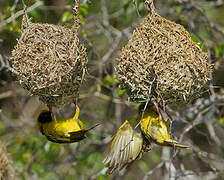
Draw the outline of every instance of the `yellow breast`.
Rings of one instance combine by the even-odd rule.
[[[169,139],[170,139],[170,134],[167,128],[166,124],[162,118],[158,115],[158,113],[152,110],[148,109],[145,113],[143,118],[142,121],[141,125],[141,129],[145,135],[147,139],[151,139],[157,143],[159,143],[159,144],[164,142],[164,140]]]
[[[67,136],[69,139],[70,135],[69,133],[72,132],[81,131],[79,130],[83,129],[83,124],[79,119],[77,123],[77,121],[71,118],[72,119],[57,119],[57,121],[54,121],[47,123],[42,124],[43,132],[46,135],[55,136],[57,138],[62,137],[66,138]]]

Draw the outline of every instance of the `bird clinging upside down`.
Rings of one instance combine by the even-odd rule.
[[[135,129],[134,130],[128,120],[126,120],[120,127],[115,134],[108,145],[104,154],[104,159],[103,161],[105,165],[109,168],[109,172],[112,173],[115,169],[122,170],[122,169],[141,157],[144,152],[147,152],[151,150],[151,144],[148,142],[146,143],[143,138],[142,134],[138,133]]]
[[[181,148],[189,148],[190,146],[180,144],[176,141],[172,139],[171,140],[170,123],[171,120],[169,119],[166,121],[160,116],[155,108],[151,105],[149,108],[148,106],[144,113],[141,124],[140,123],[140,128],[142,132],[146,139],[159,145],[166,146],[173,146]],[[138,120],[141,121],[141,112],[139,116],[138,115]]]
[[[85,134],[92,129],[99,125],[99,124],[94,125],[94,126],[87,129],[84,129],[84,127],[83,122],[79,119],[78,118],[80,110],[79,109],[77,105],[76,107],[76,112],[73,118],[67,119],[57,119],[55,115],[54,115],[49,111],[45,110],[41,111],[39,115],[37,120],[38,126],[42,134],[46,136],[48,140],[57,143],[71,143],[80,141],[85,138],[86,138]]]

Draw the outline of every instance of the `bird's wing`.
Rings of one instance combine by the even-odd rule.
[[[85,133],[85,131],[83,130],[78,130],[80,131],[70,132],[69,131],[70,137],[70,141],[75,142],[79,141],[86,138]]]
[[[117,167],[120,170],[126,166],[127,164],[136,159],[140,152],[142,148],[143,139],[139,137],[140,138],[136,137],[136,133],[132,128],[128,122],[129,121],[125,121],[114,136],[113,137],[106,150],[104,154],[104,159],[103,161],[105,165],[109,167],[111,174]]]
[[[163,120],[159,117],[153,121],[151,125],[151,136],[152,140],[153,140],[158,143],[163,143],[166,139],[170,139],[170,131],[169,133],[165,123],[164,124]]]

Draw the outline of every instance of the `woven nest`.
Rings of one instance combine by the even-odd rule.
[[[207,89],[208,85],[209,75],[212,70],[212,65],[208,63],[208,56],[206,52],[202,52],[198,44],[192,41],[188,32],[180,25],[166,19],[156,13],[153,4],[151,0],[150,0],[146,2],[149,10],[149,14],[139,26],[134,31],[133,36],[122,50],[120,55],[117,59],[117,65],[116,70],[117,76],[121,83],[121,86],[126,89],[128,94],[133,101],[145,101],[148,99],[151,88],[151,96],[152,100],[160,97],[168,103],[173,103],[177,104],[182,103],[187,103],[200,96]]]
[[[77,35],[79,27],[78,7],[74,7],[74,13],[75,25],[70,29],[58,25],[34,23],[29,22],[24,14],[22,34],[17,44],[12,52],[12,55],[10,59],[12,63],[13,72],[15,73],[20,84],[32,94],[34,95],[38,95],[43,102],[49,105],[52,105],[56,107],[61,107],[74,101],[78,96],[79,89],[87,69],[86,67],[87,63],[87,58],[86,49],[80,41]]]
[[[11,161],[7,152],[6,149],[5,145],[0,142],[0,180],[3,180],[14,179],[15,174],[10,164],[11,164]]]

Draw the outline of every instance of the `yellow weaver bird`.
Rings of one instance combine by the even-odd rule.
[[[80,141],[85,138],[86,138],[85,134],[92,129],[99,125],[99,124],[94,125],[94,126],[84,130],[84,126],[82,121],[78,119],[79,113],[80,111],[77,105],[76,107],[76,112],[73,118],[67,119],[57,119],[56,116],[52,116],[52,112],[45,110],[41,111],[38,117],[37,121],[39,129],[40,130],[42,134],[46,136],[48,140],[57,143],[71,143]]]
[[[172,139],[171,140],[170,125],[170,119],[167,120],[167,122],[161,117],[153,106],[149,106],[144,112],[144,115],[142,121],[140,125],[140,128],[145,137],[150,141],[155,143],[159,145],[166,146],[173,146],[183,148],[189,148],[190,146],[180,144],[176,141]],[[139,113],[138,120],[141,121],[141,113]]]
[[[146,144],[143,140],[143,136],[139,133],[138,133],[133,129],[128,120],[126,120],[120,127],[108,145],[104,154],[104,158],[103,161],[105,165],[109,168],[110,173],[111,173],[116,169],[120,170],[122,169],[137,159],[140,158],[143,153],[143,152],[147,152],[151,150],[151,146],[150,143]]]

